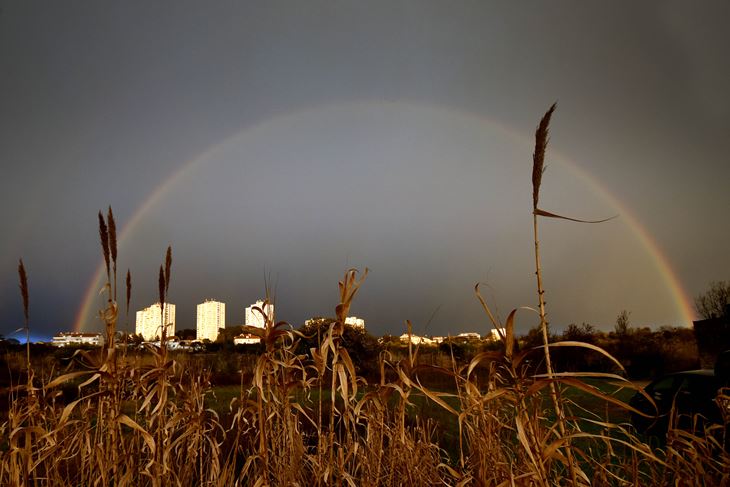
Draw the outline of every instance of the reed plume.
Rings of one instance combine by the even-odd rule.
[[[165,284],[165,293],[167,293],[169,287],[171,272],[172,253],[171,246],[168,246],[166,254],[165,263],[165,270],[164,274]]]
[[[99,226],[99,232],[102,249],[105,262],[107,277],[109,280],[110,276],[110,259],[109,242],[109,238],[108,229],[103,215],[100,210],[98,214]]]
[[[26,323],[26,325],[29,320],[29,296],[28,291],[27,276],[23,261],[24,260],[20,259],[18,268],[19,278],[19,285],[23,302],[23,306],[24,316]]]
[[[113,298],[116,302],[117,296],[117,245],[116,226],[111,206],[108,207],[107,221],[109,240],[109,248],[111,256],[113,276]]]
[[[129,308],[131,296],[132,283],[130,270],[128,268],[128,271],[126,275],[126,313],[128,316],[129,312]]]
[[[159,299],[161,307],[164,309],[165,299],[165,290],[166,284],[164,270],[161,264],[159,271],[158,283]]]
[[[535,149],[533,155],[533,169],[532,173],[533,195],[533,209],[538,209],[539,193],[542,177],[545,170],[544,159],[546,149],[549,139],[549,125],[552,114],[557,106],[555,102],[543,116],[536,130],[535,137]]]
[[[107,223],[108,221],[109,246],[112,260],[114,268],[116,271],[117,252],[117,248],[116,227],[111,205],[108,208]]]

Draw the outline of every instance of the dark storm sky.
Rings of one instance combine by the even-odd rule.
[[[243,308],[262,296],[267,274],[275,286],[278,318],[298,324],[312,315],[331,315],[337,302],[337,281],[349,266],[372,269],[352,309],[375,334],[402,332],[404,319],[412,319],[417,332],[441,334],[489,329],[471,289],[480,280],[503,317],[514,307],[535,305],[530,183],[532,134],[543,112],[557,99],[542,200],[545,209],[588,219],[620,214],[618,219],[596,226],[541,221],[548,310],[554,328],[585,321],[608,330],[621,309],[629,309],[634,325],[689,325],[677,292],[672,291],[667,272],[674,273],[687,296],[698,295],[713,280],[730,279],[728,251],[730,87],[730,5],[726,2],[560,2],[521,4],[514,2],[1,2],[0,7],[0,333],[8,335],[23,324],[16,269],[19,256],[25,260],[30,282],[31,328],[38,337],[71,328],[100,261],[95,212],[112,204],[121,229],[120,266],[133,272],[133,311],[155,301],[156,272],[169,243],[174,253],[170,300],[177,304],[178,328],[194,327],[195,304],[210,296],[226,301],[228,324],[242,323]],[[522,333],[537,322],[525,311],[517,328]],[[87,315],[85,329],[100,329],[99,322]],[[657,264],[658,251],[671,270]]]

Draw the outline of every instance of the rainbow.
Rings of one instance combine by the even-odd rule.
[[[688,326],[696,319],[692,297],[684,290],[680,280],[660,246],[632,211],[604,187],[592,176],[579,166],[551,150],[553,154],[552,158],[559,160],[572,169],[573,173],[588,184],[596,191],[619,212],[621,217],[650,256],[654,265],[675,301],[684,323]]]
[[[692,299],[684,289],[676,273],[659,245],[632,211],[591,175],[575,163],[551,148],[549,152],[550,158],[560,162],[570,169],[573,174],[583,181],[619,212],[623,220],[650,257],[654,266],[660,275],[675,303],[684,323],[688,325],[695,319]],[[185,175],[207,160],[221,148],[254,130],[261,129],[274,125],[284,119],[334,107],[350,106],[354,109],[363,106],[377,104],[407,108],[413,106],[425,106],[408,102],[359,101],[309,107],[275,116],[256,124],[251,125],[211,146],[195,157],[183,163],[177,171],[155,188],[147,199],[137,209],[118,234],[119,247],[134,233],[135,228],[148,212],[152,208],[165,197]],[[75,319],[74,330],[80,332],[92,316],[96,297],[103,284],[105,269],[104,261],[100,262],[84,294]],[[479,116],[473,113],[456,111],[448,107],[428,105],[453,115],[471,118],[476,123],[487,125],[532,150],[533,141],[531,137],[497,121]]]

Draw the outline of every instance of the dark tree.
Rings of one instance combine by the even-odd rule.
[[[131,343],[138,345],[142,344],[144,341],[143,337],[139,334],[131,334],[129,337]]]
[[[192,340],[196,339],[196,330],[187,328],[176,331],[176,336],[181,340]]]
[[[626,310],[622,310],[619,314],[616,319],[616,324],[614,328],[615,333],[619,336],[623,336],[627,335],[630,331],[630,326],[629,319],[630,313]]]
[[[695,305],[699,314],[705,319],[721,318],[730,316],[730,281],[713,281],[710,285],[709,289],[695,298]]]
[[[587,323],[583,323],[579,325],[572,323],[563,331],[562,339],[566,341],[577,341],[589,343],[594,343],[598,331],[591,325]]]
[[[214,341],[217,343],[233,343],[234,338],[242,333],[242,328],[239,324],[239,326],[219,328],[218,338]]]

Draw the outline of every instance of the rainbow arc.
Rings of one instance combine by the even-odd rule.
[[[550,159],[561,162],[576,176],[613,207],[646,251],[671,296],[684,323],[688,326],[695,317],[692,300],[684,289],[670,262],[659,245],[635,214],[594,177],[574,162],[570,160],[551,147],[548,152]],[[187,174],[207,162],[220,148],[241,138],[252,131],[268,128],[289,117],[299,116],[345,105],[355,111],[361,106],[371,106],[377,104],[406,109],[425,106],[408,102],[360,102],[340,103],[308,108],[280,115],[246,127],[239,132],[211,146],[195,157],[183,163],[175,173],[161,183],[137,209],[117,234],[120,247],[133,236],[136,228],[148,212],[164,199]],[[93,320],[97,291],[102,287],[105,265],[101,261],[94,273],[84,294],[75,319],[74,331],[81,331]],[[531,135],[524,134],[497,121],[470,113],[460,112],[444,106],[425,105],[448,113],[452,116],[466,117],[506,136],[529,149],[530,155],[534,142]]]

